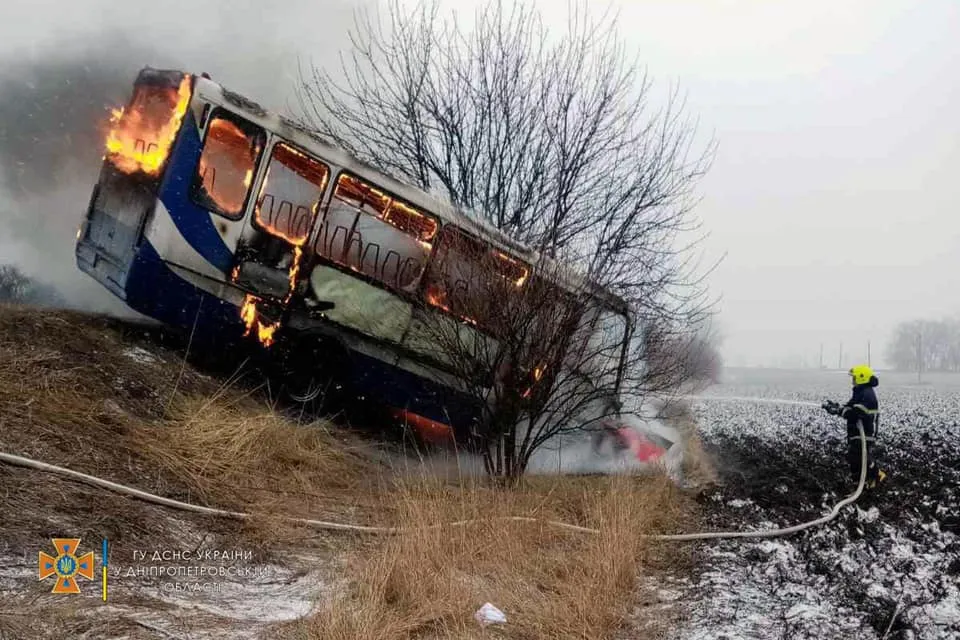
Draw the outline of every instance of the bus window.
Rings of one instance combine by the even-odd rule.
[[[324,164],[280,142],[274,147],[266,175],[263,180],[256,206],[254,220],[257,227],[296,246],[302,245],[310,234],[316,209],[323,195],[329,176],[329,168]]]
[[[371,185],[367,184],[356,178],[347,174],[341,174],[337,182],[335,195],[338,200],[359,210],[380,217],[388,210],[391,198]]]
[[[317,237],[315,250],[320,255],[334,262],[371,277],[388,287],[413,293],[418,285],[426,264],[439,224],[435,218],[409,204],[400,201],[358,178],[342,173],[338,178],[332,199]]]
[[[211,118],[191,190],[192,196],[197,203],[214,213],[236,220],[242,216],[258,161],[264,144],[264,134],[260,128],[237,117],[222,112]]]
[[[425,298],[428,303],[497,335],[496,314],[502,295],[526,284],[530,268],[522,262],[495,249],[453,227],[447,226],[441,232],[437,251],[428,271],[425,288]]]

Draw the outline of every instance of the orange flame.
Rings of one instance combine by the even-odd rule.
[[[245,336],[249,335],[257,321],[256,298],[248,294],[245,298],[240,310],[240,315],[246,327]]]
[[[304,246],[308,239],[313,220],[315,220],[320,202],[319,197],[314,203],[311,211],[310,224],[304,225],[302,234],[293,235],[298,227],[293,220],[289,220],[288,229],[282,229],[272,221],[264,218],[263,211],[267,187],[270,180],[270,169],[262,180],[255,210],[255,220],[266,232],[287,242],[292,246],[293,256],[288,271],[288,290],[282,305],[288,304],[294,295],[304,253]],[[310,180],[318,187],[320,192],[324,190],[328,176],[326,167],[314,161],[308,156],[282,143],[274,149],[274,160],[278,157],[283,158],[280,163],[293,166],[301,176]],[[257,298],[248,293],[240,310],[241,317],[247,328],[245,335],[249,335],[256,327],[258,340],[266,347],[274,343],[274,334],[280,326],[280,321],[270,324],[260,321],[256,308]],[[239,267],[235,267],[232,277],[235,281],[239,273]],[[246,181],[252,180],[252,172],[247,172]]]
[[[536,366],[533,371],[533,381],[531,384],[521,396],[525,399],[529,398],[537,382],[539,382],[543,376],[546,366]]]
[[[500,251],[495,251],[495,255],[502,261],[500,276],[511,280],[516,287],[522,287],[526,281],[529,274],[529,270],[523,263]]]
[[[258,341],[265,347],[270,347],[274,342],[274,334],[280,325],[280,321],[270,324],[261,321],[256,306],[258,300],[254,295],[247,294],[241,307],[240,311],[240,315],[246,327],[244,336],[248,336],[256,329]]]
[[[425,300],[430,304],[456,316],[460,321],[465,322],[473,326],[479,326],[477,319],[471,316],[455,312],[447,303],[447,294],[438,285],[430,285],[425,291]]]
[[[111,120],[112,128],[106,139],[107,156],[118,169],[129,174],[140,171],[149,175],[158,175],[169,153],[170,148],[179,129],[191,97],[190,76],[186,74],[177,89],[140,86],[136,90],[130,110],[121,109],[113,110]],[[157,100],[162,94],[163,100]]]
[[[289,270],[289,275],[288,279],[289,283],[289,291],[283,303],[288,303],[294,294],[297,276],[300,269],[300,264],[303,253],[302,247],[295,244],[293,261]]]
[[[264,322],[260,317],[256,306],[259,299],[251,294],[246,294],[243,303],[240,308],[240,316],[246,328],[244,336],[249,336],[255,330],[259,341],[265,348],[273,345],[275,341],[274,335],[281,325],[280,321],[269,323]],[[285,305],[292,298],[303,252],[301,246],[294,246],[294,259],[289,271],[290,290],[284,300]],[[239,273],[239,266],[236,266],[231,275],[235,281]]]
[[[450,311],[449,307],[445,304],[446,297],[445,292],[437,286],[433,285],[427,288],[425,292],[425,296],[427,300],[431,305],[439,307],[446,311]]]
[[[274,342],[274,334],[280,326],[280,321],[268,324],[261,321],[256,307],[258,300],[254,295],[247,294],[240,309],[240,315],[246,327],[245,336],[249,336],[256,327],[258,339],[264,347],[270,347]],[[305,239],[294,244],[293,260],[288,272],[289,291],[283,300],[284,304],[289,303],[294,294],[297,278],[300,270],[303,253],[302,245]],[[231,277],[234,282],[239,275],[239,264],[231,272]]]
[[[274,342],[274,333],[279,327],[279,322],[271,325],[258,324],[258,340],[266,347],[270,347]]]

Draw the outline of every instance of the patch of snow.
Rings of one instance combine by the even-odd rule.
[[[29,564],[24,561],[24,558],[13,553],[0,553],[0,593],[7,591],[14,592],[25,580],[32,578],[36,579],[37,571],[36,556],[33,557],[33,563]]]
[[[871,507],[865,511],[857,507],[857,515],[858,519],[862,522],[868,523],[872,523],[876,521],[880,516],[879,511],[876,507]]]
[[[671,602],[676,601],[682,599],[684,595],[682,591],[676,590],[664,589],[660,589],[657,594],[660,601],[665,602]]]
[[[932,605],[924,605],[921,609],[923,615],[929,619],[932,624],[945,627],[960,625],[960,601],[955,590],[951,598]]]
[[[815,606],[804,603],[797,603],[787,611],[784,616],[787,621],[800,618],[805,619],[809,619],[818,617],[822,615],[819,609]]]
[[[122,355],[141,364],[155,364],[160,361],[157,356],[149,351],[139,346],[134,346],[123,351]]]
[[[247,580],[222,583],[221,592],[175,594],[160,590],[157,598],[183,609],[195,609],[234,621],[264,623],[280,622],[294,620],[310,614],[318,595],[326,588],[318,572],[297,573],[289,569],[275,565],[263,565]]]

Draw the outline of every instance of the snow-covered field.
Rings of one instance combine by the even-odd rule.
[[[662,601],[683,601],[686,620],[675,636],[680,640],[718,638],[891,638],[933,639],[960,638],[960,430],[960,392],[950,380],[929,386],[910,386],[910,377],[881,375],[878,391],[882,414],[879,433],[882,449],[881,465],[890,474],[885,487],[864,497],[828,525],[787,538],[762,541],[726,541],[700,546],[700,573],[691,580],[681,579],[664,591]],[[834,372],[742,372],[704,393],[711,399],[695,401],[694,408],[708,450],[714,455],[722,485],[705,496],[708,530],[772,528],[812,520],[855,488],[844,457],[845,427],[841,419],[826,414],[818,405],[823,399],[848,400],[848,377]]]

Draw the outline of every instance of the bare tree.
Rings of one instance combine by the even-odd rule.
[[[425,274],[427,302],[445,310],[446,314],[426,314],[423,334],[437,358],[453,371],[471,397],[480,400],[481,414],[474,435],[490,474],[515,478],[522,474],[534,452],[549,441],[573,432],[600,428],[603,418],[616,414],[630,328],[626,304],[564,270],[560,264],[545,257],[532,264],[513,259],[477,239],[447,231],[458,238],[440,241],[446,248]]]
[[[64,303],[60,296],[52,287],[39,283],[25,274],[14,265],[0,265],[0,302],[4,302],[42,306],[60,306]]]
[[[684,384],[705,385],[719,381],[722,362],[718,349],[718,337],[708,324],[702,323],[697,326],[695,331],[679,332],[668,328],[664,331],[657,325],[649,325],[641,336],[644,346],[646,373],[646,388],[661,391],[667,391],[679,388]]]
[[[694,259],[699,225],[692,215],[695,184],[707,169],[713,146],[694,153],[695,128],[676,89],[668,93],[664,108],[652,108],[653,86],[645,71],[628,55],[613,26],[613,15],[594,21],[585,18],[586,3],[572,13],[566,34],[549,33],[531,7],[493,1],[478,11],[471,29],[440,15],[437,3],[429,0],[412,10],[392,0],[384,17],[360,13],[351,35],[353,49],[337,75],[316,67],[302,71],[300,96],[305,124],[380,169],[437,194],[537,251],[529,289],[510,298],[522,307],[540,296],[536,281],[550,282],[557,264],[571,265],[584,277],[582,291],[607,291],[624,301],[638,324],[657,326],[657,335],[675,340],[693,330],[711,311],[699,266]],[[624,392],[636,396],[652,390],[643,362],[650,341],[631,339],[620,381]],[[539,321],[505,309],[514,326],[502,333],[520,345],[535,326],[544,349],[552,355],[569,336],[575,312],[555,337],[542,333]],[[570,427],[559,422],[577,411],[567,410],[549,413],[554,434]],[[512,465],[523,465],[529,454],[514,452]],[[487,425],[496,443],[505,429]],[[560,381],[539,386],[557,393]],[[542,445],[540,437],[528,429],[530,440]],[[501,385],[520,384],[506,376]],[[505,368],[518,373],[527,365]],[[522,413],[531,420],[528,402]],[[517,473],[505,467],[496,473]],[[514,401],[503,396],[501,406]]]
[[[28,297],[31,287],[31,281],[20,270],[13,266],[9,265],[2,265],[0,268],[0,301],[13,302],[22,302]]]
[[[900,323],[896,328],[888,346],[887,357],[896,369],[907,371],[960,371],[960,320],[948,318],[940,321],[918,320]]]

